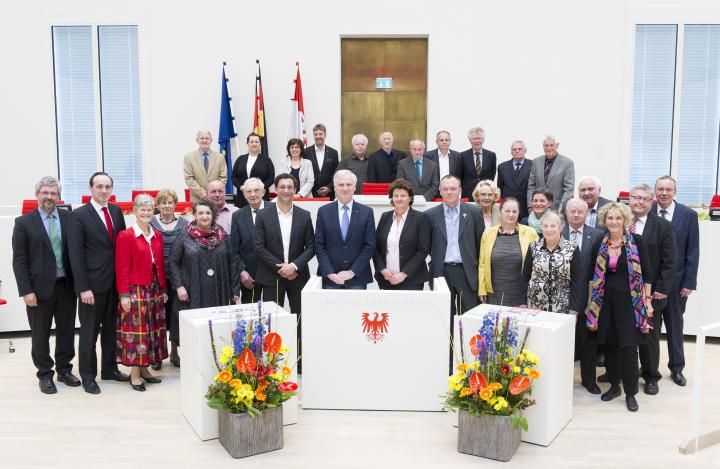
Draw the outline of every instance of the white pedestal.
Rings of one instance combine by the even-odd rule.
[[[218,438],[218,423],[217,410],[209,408],[204,396],[218,371],[215,364],[210,343],[208,320],[212,320],[216,351],[219,357],[223,345],[232,345],[232,331],[235,327],[237,314],[241,314],[243,318],[250,318],[257,314],[256,305],[238,305],[180,311],[180,334],[182,341],[179,351],[181,359],[181,410],[184,415],[201,440]],[[281,335],[283,342],[290,346],[289,364],[294,364],[297,358],[296,341],[296,317],[272,302],[264,302],[263,307],[264,311],[272,311],[272,329]],[[298,400],[296,396],[283,403],[283,421],[285,425],[297,423]],[[298,382],[294,368],[290,381]]]
[[[574,360],[574,342],[575,316],[546,312],[540,312],[535,315],[513,313],[511,308],[504,308],[501,318],[507,315],[511,315],[520,319],[520,330],[523,335],[525,325],[532,327],[525,347],[539,357],[539,370],[542,376],[533,383],[532,397],[537,403],[523,412],[528,422],[528,431],[522,433],[522,441],[548,446],[570,420],[572,416]],[[484,314],[499,309],[497,305],[480,305],[462,316],[466,355],[469,354],[469,340],[481,327]],[[460,318],[455,316],[455,334],[456,350],[459,355],[459,339],[458,326]]]
[[[303,365],[302,408],[381,410],[441,411],[443,403],[441,396],[447,388],[449,350],[450,294],[444,279],[435,279],[435,291],[322,290],[321,278],[313,276],[302,292],[302,355]],[[387,313],[387,329],[378,335],[370,336],[363,332],[363,313],[369,313],[368,319],[373,320],[377,311],[379,320]]]

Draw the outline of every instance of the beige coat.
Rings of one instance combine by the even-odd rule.
[[[224,185],[227,181],[227,167],[224,156],[220,153],[210,150],[209,155],[210,162],[208,172],[205,171],[201,156],[200,150],[198,149],[185,155],[183,165],[184,176],[187,187],[190,189],[191,202],[195,203],[205,197],[207,193],[208,182],[217,179],[222,181]]]

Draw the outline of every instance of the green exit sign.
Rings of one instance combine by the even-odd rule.
[[[376,89],[381,90],[388,90],[392,89],[393,85],[393,78],[387,77],[382,77],[380,78],[376,78]]]

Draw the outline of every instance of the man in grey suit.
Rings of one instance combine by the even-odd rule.
[[[544,138],[543,145],[544,155],[537,157],[533,160],[533,164],[528,182],[527,197],[528,206],[532,206],[532,194],[537,188],[546,189],[552,192],[554,196],[553,209],[557,210],[561,207],[572,197],[575,184],[574,162],[571,159],[558,153],[559,143],[555,137],[549,135]]]
[[[398,163],[397,178],[407,180],[412,185],[416,195],[423,195],[426,200],[432,200],[438,192],[439,181],[437,164],[429,159],[423,157],[425,150],[425,144],[421,140],[415,139],[410,142],[410,150],[411,158],[404,158]]]
[[[449,174],[456,176],[462,181],[463,173],[463,169],[462,160],[459,152],[450,149],[451,139],[451,135],[447,130],[442,130],[437,133],[436,138],[437,148],[429,151],[425,153],[424,157],[433,161],[438,165],[438,188],[439,186],[439,180]],[[440,195],[438,193],[436,197]]]
[[[590,257],[594,247],[602,241],[603,232],[586,224],[586,218],[588,211],[588,207],[585,201],[579,198],[573,198],[567,201],[566,209],[568,223],[563,230],[562,237],[576,244],[580,251],[583,269],[581,273],[587,280],[586,285],[590,282],[593,272],[593,261]],[[587,286],[581,292],[580,305],[584,306],[579,312],[576,323],[576,352],[580,355],[581,367],[581,383],[591,394],[600,394],[601,390],[596,382],[596,368],[597,344],[594,335],[590,335],[586,326],[584,308],[587,304],[589,290]]]

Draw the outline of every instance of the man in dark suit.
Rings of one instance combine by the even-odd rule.
[[[318,262],[318,275],[322,277],[323,289],[366,289],[368,283],[372,282],[370,262],[374,252],[376,235],[373,211],[368,207],[352,200],[358,178],[349,170],[339,170],[334,177],[334,186],[337,198],[335,202],[326,204],[319,209],[317,214],[315,238],[315,251]]]
[[[396,179],[397,167],[400,160],[407,157],[405,153],[392,147],[394,140],[392,132],[384,132],[380,134],[379,141],[382,147],[369,156],[368,163],[367,174],[365,182],[374,183],[390,183]]]
[[[459,152],[450,149],[451,139],[451,134],[447,131],[443,130],[437,133],[436,138],[437,148],[429,151],[425,153],[424,157],[434,161],[438,166],[438,188],[440,179],[449,174],[456,176],[462,181],[463,177],[462,166],[462,160]],[[434,196],[439,198],[439,192]]]
[[[602,393],[596,381],[597,345],[595,334],[588,331],[585,319],[585,308],[588,302],[589,286],[594,271],[595,259],[591,259],[591,254],[601,242],[603,237],[603,232],[586,224],[588,209],[586,202],[578,197],[568,200],[566,208],[568,224],[564,227],[562,236],[576,245],[580,251],[582,261],[583,271],[576,275],[582,275],[586,280],[582,289],[579,303],[582,307],[578,313],[575,336],[576,354],[580,356],[581,378],[582,385],[592,394],[598,394]]]
[[[574,164],[571,159],[558,153],[559,143],[555,137],[548,135],[543,141],[543,147],[544,155],[534,158],[529,179],[527,196],[528,206],[532,205],[532,195],[536,189],[546,189],[554,194],[553,210],[557,210],[565,204],[573,195],[575,180]]]
[[[67,232],[69,213],[56,207],[61,191],[60,183],[53,177],[47,176],[42,178],[36,185],[35,193],[40,207],[16,219],[12,237],[13,255],[13,268],[19,293],[26,305],[28,320],[32,335],[31,357],[36,368],[41,392],[52,395],[57,392],[53,379],[53,365],[57,373],[58,380],[71,387],[80,386],[80,380],[72,374],[72,360],[75,356],[74,333],[77,299],[73,289],[72,276],[67,247]],[[53,318],[56,326],[55,362],[51,357],[49,342]]]
[[[522,140],[516,140],[511,145],[511,150],[512,158],[498,165],[497,172],[497,186],[501,193],[501,198],[512,197],[518,200],[519,206],[520,219],[528,216],[527,189],[532,164],[532,160],[524,158],[527,150]]]
[[[79,369],[84,390],[92,394],[100,394],[100,389],[96,382],[97,370],[96,342],[99,333],[101,337],[102,358],[101,367],[101,380],[129,381],[129,376],[118,370],[116,359],[116,325],[118,301],[115,280],[115,241],[118,234],[126,228],[123,214],[119,207],[108,203],[113,187],[113,179],[105,172],[96,172],[89,180],[91,196],[90,202],[73,211],[69,220],[68,235],[68,247],[75,288],[80,297],[78,312],[80,322],[79,355]]]
[[[461,153],[461,158],[463,166],[462,193],[462,197],[472,200],[472,194],[478,182],[485,180],[494,180],[496,173],[496,153],[483,148],[485,133],[481,127],[476,127],[469,130],[468,136],[471,146],[471,148]]]
[[[685,386],[686,380],[682,373],[685,365],[683,335],[683,318],[688,298],[697,287],[697,274],[699,262],[699,228],[697,214],[694,210],[674,200],[676,192],[676,181],[669,176],[662,176],[655,182],[655,195],[657,202],[654,208],[654,213],[664,219],[671,222],[675,232],[676,239],[678,264],[674,281],[667,298],[667,304],[664,314],[664,320],[668,345],[669,359],[668,366],[671,372],[671,378],[678,386]]]
[[[645,242],[650,259],[651,273],[642,272],[646,282],[652,285],[653,307],[652,329],[648,334],[648,343],[639,345],[639,354],[642,371],[642,376],[645,382],[644,392],[651,395],[658,394],[658,381],[662,376],[659,371],[660,349],[660,336],[662,325],[663,311],[666,307],[668,294],[674,282],[677,259],[677,248],[674,231],[671,223],[660,218],[651,212],[653,196],[653,189],[645,184],[639,184],[631,189],[629,203],[633,216],[629,229],[633,233],[640,234]]]
[[[241,291],[241,303],[254,303],[261,299],[262,287],[255,279],[257,268],[257,258],[255,242],[255,226],[257,214],[264,208],[265,204],[263,197],[265,193],[263,182],[257,178],[250,178],[245,181],[241,189],[248,204],[232,214],[231,231],[231,237],[232,251],[236,257],[240,273]]]
[[[325,145],[326,133],[326,128],[324,124],[318,123],[313,128],[313,136],[315,144],[306,148],[303,154],[303,157],[310,160],[313,166],[314,180],[314,185],[312,189],[312,193],[313,197],[330,197],[331,201],[334,197],[332,179],[340,160],[339,155],[337,150]]]
[[[397,178],[407,180],[412,185],[416,195],[422,195],[426,200],[431,201],[438,192],[439,179],[438,176],[438,169],[436,163],[424,157],[425,145],[421,140],[415,139],[410,142],[410,151],[411,157],[403,159],[398,163]]]
[[[479,304],[478,291],[478,267],[480,242],[484,228],[483,214],[480,208],[474,204],[460,202],[460,179],[448,174],[440,182],[440,193],[444,203],[424,212],[430,223],[432,232],[431,249],[431,278],[437,278],[443,276],[447,282],[451,293],[451,315],[471,309]]]
[[[586,225],[596,228],[603,228],[597,221],[597,213],[601,207],[610,202],[611,201],[600,196],[601,192],[600,180],[594,176],[584,176],[578,183],[578,196],[586,202],[588,206],[588,215],[586,221]]]

